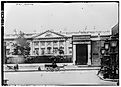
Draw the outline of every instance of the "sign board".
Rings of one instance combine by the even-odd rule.
[[[91,44],[91,42],[89,41],[85,42],[73,42],[73,44]]]
[[[92,36],[88,35],[75,35],[77,36],[72,36],[73,41],[77,41],[84,40],[90,40],[90,37]]]

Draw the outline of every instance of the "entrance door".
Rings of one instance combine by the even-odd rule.
[[[76,64],[79,65],[87,65],[88,57],[88,51],[87,44],[77,44],[76,47]]]

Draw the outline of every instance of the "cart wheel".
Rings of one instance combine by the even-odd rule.
[[[46,71],[49,71],[49,68],[47,66]]]
[[[57,67],[53,70],[58,71],[58,68]]]
[[[60,69],[61,68],[57,67],[57,70],[60,71]]]
[[[48,71],[51,71],[51,67],[48,67]]]
[[[51,71],[53,72],[54,70],[55,69],[51,67]]]

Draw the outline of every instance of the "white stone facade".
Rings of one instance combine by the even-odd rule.
[[[73,38],[73,36],[79,36],[80,34],[77,35],[73,34],[68,36],[64,35],[54,32],[47,30],[49,31],[42,32],[44,33],[35,34],[28,36],[25,35],[25,37],[30,44],[30,48],[31,48],[30,52],[30,56],[35,56],[52,55],[59,55],[59,51],[58,50],[61,46],[64,52],[64,55],[68,55],[72,56],[72,63],[75,64],[76,58],[76,44],[86,44],[87,46],[87,50],[88,56],[87,61],[87,65],[92,65],[92,56],[93,58],[92,49],[92,41],[103,40],[103,35],[101,38],[98,34],[93,36],[91,35],[88,36],[91,38],[86,38],[86,39],[81,37],[75,38],[79,40],[78,41],[74,41]],[[13,52],[13,48],[12,46],[15,42],[16,37],[14,37],[10,38],[10,35],[7,39],[7,37],[4,37],[4,41],[6,46],[6,56],[11,55],[12,50]],[[108,35],[106,36],[107,35],[104,36],[105,38],[110,37]],[[89,35],[82,35],[84,37]]]

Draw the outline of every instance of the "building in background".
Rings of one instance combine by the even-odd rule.
[[[66,57],[66,58],[70,58],[70,62],[69,63],[76,65],[86,65],[99,66],[100,64],[100,49],[104,44],[104,42],[105,40],[110,38],[110,32],[104,31],[101,32],[91,31],[68,32],[64,32],[60,31],[61,32],[56,32],[48,30],[47,31],[40,33],[28,34],[24,34],[25,37],[30,44],[29,44],[31,49],[30,52],[30,56],[36,56],[40,57],[45,56],[59,55],[58,50],[61,47],[63,50]],[[16,37],[17,39],[17,35],[15,34],[4,35],[4,40],[6,48],[6,54],[8,58],[11,54],[13,50],[13,45],[15,42]],[[43,63],[45,63],[44,60]],[[62,64],[64,62],[63,60]]]
[[[111,35],[113,38],[114,36],[117,41],[117,44],[115,48],[114,49],[114,50],[116,54],[115,62],[116,64],[116,73],[118,76],[118,80],[119,78],[119,23],[117,24],[112,28],[112,34]]]

